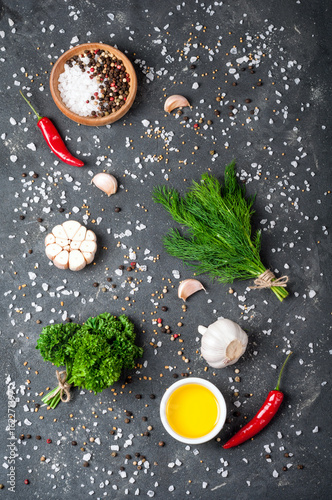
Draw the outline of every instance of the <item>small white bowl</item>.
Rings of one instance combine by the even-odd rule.
[[[214,384],[204,379],[196,377],[193,377],[182,380],[176,382],[169,387],[163,396],[160,405],[160,416],[163,426],[170,435],[177,440],[187,444],[202,444],[212,439],[220,432],[224,425],[226,418],[227,410],[225,401],[223,396]],[[213,429],[207,434],[197,438],[187,438],[175,432],[167,421],[166,411],[167,403],[172,393],[181,386],[188,384],[198,384],[210,390],[217,399],[219,407],[219,418],[217,423]]]

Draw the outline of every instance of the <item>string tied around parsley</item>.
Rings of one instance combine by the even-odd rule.
[[[251,286],[248,288],[255,289],[261,289],[275,287],[286,287],[287,285],[288,280],[288,276],[285,275],[277,279],[276,278],[274,274],[270,269],[267,269],[259,276],[254,281],[255,286]]]
[[[60,393],[60,397],[62,402],[69,402],[71,398],[70,391],[70,389],[71,385],[67,382],[66,381],[67,377],[67,373],[66,370],[64,370],[60,372],[56,369],[56,375],[58,382]],[[65,398],[64,396],[65,393]]]

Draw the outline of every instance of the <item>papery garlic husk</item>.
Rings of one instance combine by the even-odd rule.
[[[218,368],[223,368],[229,365],[235,364],[244,353],[246,349],[248,341],[248,335],[242,330],[238,324],[228,319],[219,319],[207,328],[200,325],[197,330],[202,334],[201,349],[201,354],[211,367]]]
[[[49,234],[45,238],[45,252],[48,258],[52,261],[54,265],[60,269],[69,269],[73,271],[81,271],[86,265],[91,263],[94,259],[95,254],[97,250],[96,236],[93,231],[88,230],[77,221],[69,220],[62,224],[55,226]]]
[[[116,193],[118,187],[118,183],[116,179],[113,175],[106,173],[102,172],[97,174],[93,177],[91,182],[93,182],[97,188],[98,188],[104,192],[109,196]]]
[[[199,280],[193,279],[186,279],[179,284],[178,291],[178,297],[186,301],[187,298],[193,294],[200,290],[205,290],[204,286],[202,284]]]
[[[164,111],[169,113],[175,109],[177,108],[190,107],[190,103],[188,101],[184,96],[180,95],[172,95],[167,98],[164,104]]]

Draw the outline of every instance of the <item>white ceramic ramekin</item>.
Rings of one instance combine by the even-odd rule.
[[[214,384],[204,379],[196,377],[188,378],[176,382],[169,387],[163,396],[160,405],[160,416],[163,426],[170,435],[177,440],[187,444],[202,444],[214,438],[222,429],[225,423],[227,410],[225,401],[223,396]],[[219,418],[217,423],[213,429],[206,435],[196,438],[189,438],[182,436],[174,431],[168,422],[166,415],[166,408],[168,400],[172,393],[181,386],[186,385],[187,384],[198,384],[205,387],[211,391],[217,399],[219,407]]]

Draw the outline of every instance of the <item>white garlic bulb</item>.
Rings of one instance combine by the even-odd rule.
[[[73,271],[78,271],[83,269],[86,265],[91,263],[94,259],[97,248],[96,237],[94,231],[88,230],[77,221],[73,220],[66,220],[63,224],[55,226],[45,239],[45,252],[47,256],[58,269],[69,269]]]
[[[201,349],[201,354],[208,363],[211,366],[215,368],[223,368],[229,365],[235,364],[244,353],[246,349],[248,341],[248,335],[242,330],[238,324],[228,319],[218,319],[207,328],[202,325],[198,326],[198,332],[202,334]]]

